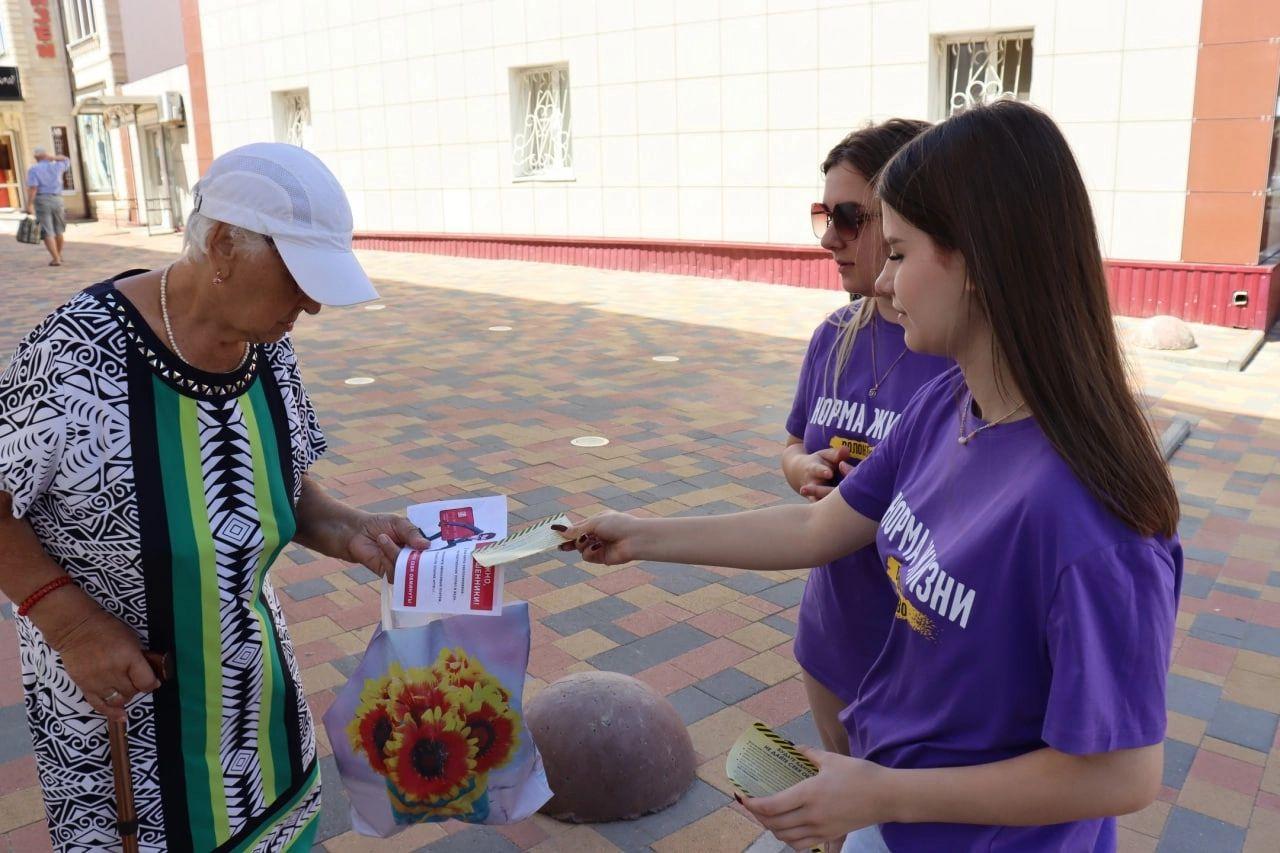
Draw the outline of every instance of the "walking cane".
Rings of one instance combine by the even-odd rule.
[[[126,718],[108,720],[108,731],[117,807],[117,829],[121,839],[124,853],[138,853],[137,831],[138,827],[134,798],[129,757]],[[170,654],[144,650],[143,654],[158,679],[163,682],[173,678],[173,663]]]

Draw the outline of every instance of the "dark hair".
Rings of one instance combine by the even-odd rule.
[[[931,126],[929,122],[911,119],[891,118],[879,124],[871,125],[851,132],[832,148],[820,168],[824,175],[837,165],[842,163],[852,166],[868,181],[873,181],[881,170],[902,147]]]
[[[881,200],[944,249],[962,253],[979,308],[991,323],[993,342],[1044,434],[1087,488],[1125,523],[1145,535],[1173,535],[1179,518],[1178,497],[1152,430],[1130,389],[1111,314],[1102,258],[1088,193],[1068,144],[1053,120],[1033,106],[1005,99],[951,116],[905,146],[879,174],[876,190]]]
[[[920,120],[891,118],[879,124],[870,124],[848,134],[831,150],[821,165],[823,175],[839,164],[849,165],[871,183],[880,171],[903,146],[930,127],[931,123]],[[875,299],[863,299],[859,306],[839,319],[832,320],[840,329],[836,346],[832,348],[828,358],[827,375],[831,384],[833,397],[840,397],[838,389],[841,375],[850,358],[858,331],[872,321],[875,310]]]

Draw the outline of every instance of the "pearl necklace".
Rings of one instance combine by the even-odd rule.
[[[971,431],[966,433],[968,422],[968,416],[972,403],[972,393],[966,395],[961,414],[959,444],[966,445],[978,434],[1006,420],[1025,407],[1025,400],[1004,415]]]
[[[162,271],[160,283],[160,300],[162,312],[162,318],[170,348],[185,364],[192,364],[183,354],[176,342],[167,305],[167,278],[171,265]],[[246,342],[243,356],[238,364],[231,372],[238,370],[244,366],[249,357],[251,349],[250,343]]]

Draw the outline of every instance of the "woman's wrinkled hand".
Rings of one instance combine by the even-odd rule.
[[[426,549],[431,545],[419,529],[405,517],[393,514],[367,514],[347,543],[350,561],[360,563],[389,582],[393,580],[396,561],[402,548]]]
[[[812,502],[822,499],[834,488],[838,477],[842,477],[852,469],[847,461],[850,457],[850,449],[846,446],[842,445],[834,448],[825,448],[805,457],[802,462],[801,476],[803,481],[799,490],[801,495]]]
[[[561,551],[577,550],[587,562],[608,565],[617,565],[641,558],[639,537],[643,520],[622,512],[606,511],[565,529],[557,525],[553,527],[566,541],[559,546]]]
[[[154,690],[160,686],[160,681],[144,656],[140,638],[134,630],[105,610],[95,606],[87,616],[59,638],[55,646],[70,677],[80,689],[93,709],[111,719],[124,719],[125,707],[136,695]]]

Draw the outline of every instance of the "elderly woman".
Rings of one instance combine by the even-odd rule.
[[[131,270],[94,285],[51,314],[19,346],[0,382],[0,590],[19,606],[17,623],[25,700],[53,843],[58,850],[100,850],[119,845],[105,718],[127,716],[140,845],[152,850],[307,850],[316,825],[320,793],[315,734],[293,650],[267,570],[290,540],[386,575],[401,545],[427,546],[407,519],[351,509],[328,496],[306,472],[326,448],[288,336],[300,315],[377,297],[351,251],[352,218],[344,193],[324,164],[299,147],[257,143],[217,158],[198,185],[183,256],[163,270]],[[177,677],[160,685],[141,650],[170,652]]]

